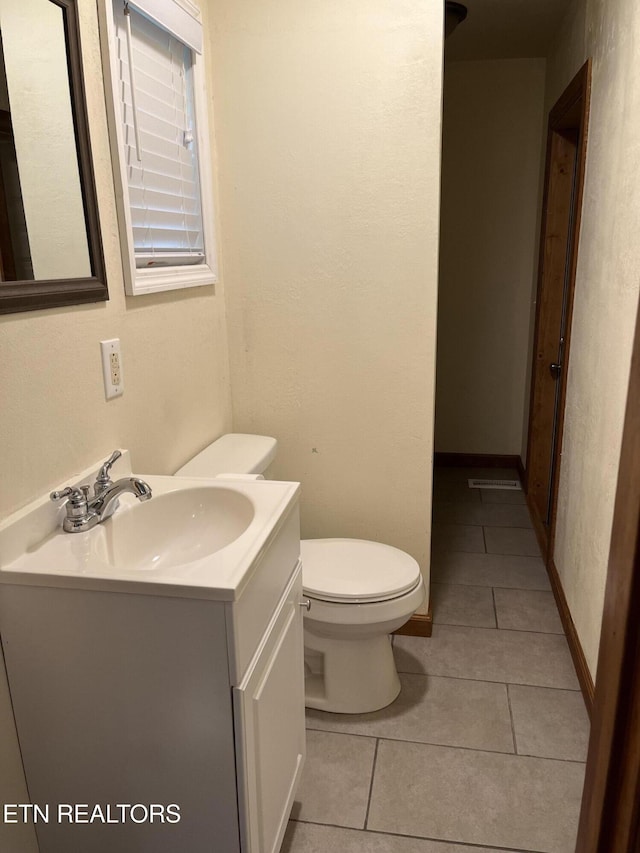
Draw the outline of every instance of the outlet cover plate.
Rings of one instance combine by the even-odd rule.
[[[102,361],[103,375],[106,400],[110,399],[114,397],[121,396],[124,392],[124,386],[122,364],[122,358],[120,346],[120,340],[116,338],[100,342]]]

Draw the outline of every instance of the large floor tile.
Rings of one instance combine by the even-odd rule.
[[[559,853],[574,853],[585,765],[576,763],[381,740],[379,747],[367,828],[382,831],[484,845]]]
[[[281,853],[350,853],[490,853],[487,849],[416,838],[410,838],[382,833],[339,828],[291,821],[287,829]],[[494,853],[505,853],[505,851],[494,851]]]
[[[437,551],[451,551],[481,553],[485,553],[485,546],[483,532],[483,528],[475,525],[447,524],[434,523],[432,530],[432,550]]]
[[[479,503],[481,499],[480,489],[470,489],[466,480],[453,480],[449,481],[435,480],[433,490],[433,500],[434,506],[443,502],[464,502]]]
[[[517,749],[519,754],[579,761],[586,761],[590,728],[590,723],[582,695],[578,692],[510,685],[509,691]]]
[[[432,638],[428,639],[396,635],[394,642],[394,652],[399,672],[424,673],[434,675],[571,689],[578,689],[579,686],[565,637],[561,635],[439,625],[434,625]]]
[[[377,712],[361,715],[334,714],[313,710],[307,710],[307,728],[326,730],[379,737],[513,753],[514,749],[506,686],[501,684],[410,674],[400,674],[402,689],[398,699],[391,705]]]
[[[551,588],[543,561],[540,557],[463,553],[438,552],[433,554],[431,572],[433,582],[525,589],[536,589],[547,590]]]
[[[349,827],[364,828],[375,749],[375,739],[309,730],[307,734],[307,757],[301,783],[292,811],[292,818]]]
[[[474,503],[457,501],[459,502],[440,502],[434,505],[433,517],[435,523],[506,527],[531,528],[532,524],[527,506],[499,503]]]
[[[536,537],[533,529],[524,529],[512,527],[498,527],[484,526],[487,553],[499,554],[531,556],[539,556],[540,552]]]
[[[519,490],[491,489],[478,489],[483,503],[511,504],[520,505],[526,504],[526,497],[524,491],[520,489]]]
[[[492,591],[490,587],[453,584],[432,583],[430,587],[431,602],[433,610],[433,619],[435,623],[443,624],[495,628],[496,622]]]
[[[498,628],[505,629],[531,631],[550,633],[563,633],[563,628],[552,591],[532,590],[494,589]]]

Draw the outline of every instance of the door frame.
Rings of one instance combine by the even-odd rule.
[[[640,618],[640,433],[640,307],[639,303],[633,348],[612,530],[587,762],[576,848],[576,853],[638,853],[640,849]],[[550,138],[555,125],[582,101],[583,131],[578,141],[576,214],[570,261],[570,310],[575,286],[580,221],[586,160],[587,126],[591,85],[591,60],[581,68],[550,114],[543,216],[546,209],[549,168]],[[555,455],[549,530],[535,528],[542,545],[546,538],[546,566],[553,567],[553,547],[555,538],[562,435],[567,386],[570,328],[568,324]],[[535,339],[537,344],[539,326],[540,293],[543,280],[544,222],[543,218]]]
[[[546,564],[552,557],[555,536],[560,465],[570,352],[571,324],[574,298],[586,163],[591,89],[592,64],[589,58],[570,83],[549,113],[544,188],[541,225],[533,357],[531,379],[525,488],[536,533]],[[536,356],[541,342],[544,306],[542,296],[546,286],[549,272],[545,267],[546,227],[550,201],[549,192],[554,135],[569,129],[576,129],[578,133],[576,157],[574,211],[571,231],[569,235],[567,316],[562,371],[559,379],[560,385],[558,407],[557,433],[552,457],[551,500],[551,512],[548,528],[529,497],[532,448],[534,444],[534,404],[538,371],[547,369]]]

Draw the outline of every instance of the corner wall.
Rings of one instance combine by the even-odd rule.
[[[539,235],[537,230],[544,116],[545,59],[514,59],[506,60],[448,62],[445,67],[440,262],[436,412],[436,451],[458,453],[520,455],[528,405],[530,316],[534,299]]]
[[[274,476],[302,481],[302,535],[372,538],[400,547],[417,558],[427,577],[430,523],[439,198],[442,46],[442,0],[417,4],[403,0],[331,0],[318,4],[300,4],[290,0],[210,0],[218,152],[221,166],[220,191],[235,430],[275,435],[280,445]]]
[[[637,47],[640,42],[640,6],[633,0],[574,0],[549,59],[546,103],[551,107],[589,55],[593,58],[593,79],[586,176],[572,330],[554,558],[572,616],[592,674],[595,679],[618,469],[640,280],[640,160],[637,153],[640,134],[640,78],[637,72]]]

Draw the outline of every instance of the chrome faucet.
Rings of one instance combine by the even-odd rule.
[[[109,469],[120,455],[120,451],[115,451],[100,470],[94,488],[94,497],[89,497],[91,488],[88,484],[77,487],[67,487],[60,491],[52,492],[49,497],[53,502],[67,498],[66,509],[66,516],[63,521],[63,528],[66,532],[75,533],[89,530],[107,519],[116,510],[118,498],[125,493],[132,493],[141,501],[149,500],[152,496],[152,490],[147,483],[136,477],[125,477],[113,483],[109,476]]]

